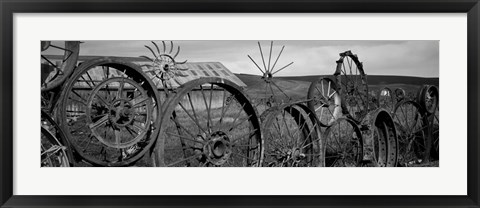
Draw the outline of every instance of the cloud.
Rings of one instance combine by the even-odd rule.
[[[431,77],[439,77],[439,41],[420,40],[416,41],[394,40],[383,40],[379,41],[365,40],[274,40],[270,64],[272,66],[282,47],[286,46],[275,67],[276,70],[291,62],[295,63],[276,75],[281,76],[322,75],[333,73],[336,65],[335,61],[339,59],[339,53],[349,50],[358,55],[360,60],[364,63],[364,67],[367,74],[378,75],[397,75]],[[191,62],[212,61],[220,61],[232,71],[238,73],[260,74],[260,72],[246,55],[251,55],[260,67],[264,68],[257,42],[249,40],[213,41],[174,41],[175,46],[180,45],[181,51],[178,57],[179,61],[187,60]],[[137,57],[141,55],[153,56],[143,45],[150,45],[153,49],[153,44],[149,41],[86,41],[81,46],[80,55],[121,56]],[[270,41],[260,41],[262,47],[265,64],[268,68],[268,58],[270,54]],[[156,41],[161,48],[161,41]],[[170,42],[166,42],[168,47]]]

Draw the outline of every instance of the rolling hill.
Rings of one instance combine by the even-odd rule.
[[[374,75],[367,75],[369,91],[375,91],[382,87],[388,87],[392,90],[398,88],[402,88],[408,93],[415,94],[418,89],[424,84],[434,85],[438,86],[439,82],[439,78],[424,78],[420,77],[398,76]],[[274,86],[272,87],[275,95],[281,99],[284,97],[282,91],[295,100],[306,98],[309,86],[311,82],[322,77],[334,78],[332,75],[320,75],[318,76],[309,76],[275,77],[275,84],[281,88],[281,91]],[[248,95],[252,98],[264,98],[265,96],[269,97],[271,94],[264,95],[267,88],[269,94],[271,91],[270,89],[261,78],[261,76],[248,74],[236,74],[236,76],[242,80],[247,86],[245,90]]]

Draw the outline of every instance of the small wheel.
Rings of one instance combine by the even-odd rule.
[[[389,111],[390,113],[394,108],[394,96],[392,92],[388,87],[384,87],[378,92],[377,99],[377,104],[379,108],[383,108]]]
[[[405,100],[406,96],[406,94],[405,90],[401,88],[397,88],[397,90],[396,88],[394,92],[395,94],[395,99],[397,104],[404,100]]]
[[[402,166],[411,166],[415,164],[423,162],[428,159],[431,145],[429,133],[429,129],[427,117],[422,113],[424,112],[421,106],[416,101],[406,100],[399,103],[395,109],[393,115],[393,119],[397,130],[399,151],[398,163]]]
[[[167,86],[166,82],[170,82],[171,79],[177,77],[185,77],[188,76],[179,72],[189,70],[183,68],[177,67],[181,64],[184,64],[188,61],[178,62],[175,60],[180,52],[180,45],[174,53],[174,46],[173,41],[170,41],[170,46],[167,47],[165,41],[162,41],[163,49],[162,51],[159,46],[153,41],[150,42],[156,47],[156,53],[150,46],[146,45],[144,46],[153,54],[153,58],[146,56],[140,56],[151,62],[151,63],[144,65],[150,68],[144,72],[151,73],[155,79],[156,78],[163,82],[165,89]]]
[[[42,92],[51,90],[61,85],[72,73],[76,65],[79,54],[80,42],[78,41],[65,41],[63,45],[59,44],[59,46],[51,44],[51,41],[41,41],[41,61],[42,59],[41,68],[41,90]],[[63,57],[62,61],[55,62],[49,58],[47,54],[51,54],[62,53]]]
[[[63,133],[56,123],[42,110],[41,125],[41,167],[70,167],[70,158],[73,158],[67,152],[68,147],[65,143],[65,139]]]
[[[320,127],[314,113],[309,108],[302,104],[287,104],[269,109],[262,114],[262,130],[264,138],[265,146],[264,166],[271,167],[310,167],[323,166],[323,160],[320,153],[319,143],[321,138]]]
[[[87,61],[78,67],[76,71],[62,89],[61,103],[58,109],[59,121],[75,151],[88,162],[97,166],[127,166],[140,159],[149,149],[153,144],[158,133],[159,126],[160,98],[156,87],[148,77],[138,66],[118,58],[105,57]]]
[[[341,98],[337,91],[337,87],[334,81],[328,78],[321,78],[320,80],[316,80],[312,82],[309,88],[308,93],[307,99],[309,100],[307,104],[310,109],[315,112],[318,117],[320,126],[325,127],[331,126],[334,121],[341,116]]]
[[[363,138],[360,130],[356,123],[352,120],[345,118],[339,118],[332,126],[328,127],[324,135],[325,141],[325,167],[353,167],[360,166],[363,159]]]
[[[369,107],[370,101],[368,91],[368,87],[366,75],[363,68],[363,64],[359,60],[356,54],[353,54],[350,50],[340,54],[340,59],[336,62],[337,64],[336,70],[334,74],[339,92],[342,98],[342,105],[343,113],[350,116],[355,122],[360,123],[363,118],[369,111]]]
[[[203,167],[217,166],[238,167],[261,166],[263,157],[263,143],[260,128],[260,124],[255,110],[247,98],[233,82],[219,78],[210,77],[197,79],[186,83],[180,87],[175,95],[169,98],[161,122],[161,128],[155,150],[155,166],[184,167],[198,166]]]
[[[439,101],[439,92],[437,87],[432,85],[424,85],[420,90],[417,97],[418,101],[418,102],[427,113],[432,114],[437,110],[437,108]]]

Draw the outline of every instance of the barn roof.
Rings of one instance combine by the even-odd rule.
[[[178,76],[171,80],[172,88],[176,88],[185,83],[189,81],[203,77],[220,77],[227,80],[231,81],[241,87],[246,87],[247,85],[242,81],[234,74],[220,62],[188,62],[177,67],[188,70],[178,72],[184,76]],[[141,57],[115,57],[120,58],[126,61],[134,63],[140,66],[144,71],[151,70],[148,66],[144,65],[151,62]],[[101,57],[102,56],[80,56],[78,59],[78,64],[88,60]],[[62,56],[58,55],[46,55],[47,58],[54,61],[58,61],[62,59]],[[101,76],[100,70],[97,71],[100,73],[96,73],[93,69],[92,78]],[[154,79],[154,75],[150,73],[145,73],[153,80],[157,80],[159,79]],[[161,83],[156,82],[158,90],[163,88]]]

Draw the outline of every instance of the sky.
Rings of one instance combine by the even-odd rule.
[[[275,67],[276,70],[294,61],[293,64],[275,75],[281,76],[329,75],[333,73],[340,53],[349,50],[358,55],[359,59],[363,64],[365,73],[369,75],[396,75],[426,77],[439,77],[439,41],[433,40],[403,41],[368,41],[356,40],[342,41],[320,40],[273,40],[271,63],[272,66],[283,45],[285,48]],[[220,62],[233,72],[260,75],[261,73],[247,55],[251,56],[259,66],[263,67],[262,57],[256,40],[204,41],[181,41],[173,40],[174,47],[180,46],[181,50],[175,61],[204,62]],[[96,41],[88,40],[81,44],[80,55],[119,56],[137,57],[143,55],[152,57],[151,52],[143,45],[147,45],[155,50],[154,45],[149,41]],[[271,40],[260,40],[266,65],[268,65]],[[162,48],[161,40],[156,42]],[[166,41],[168,47],[171,41]]]

